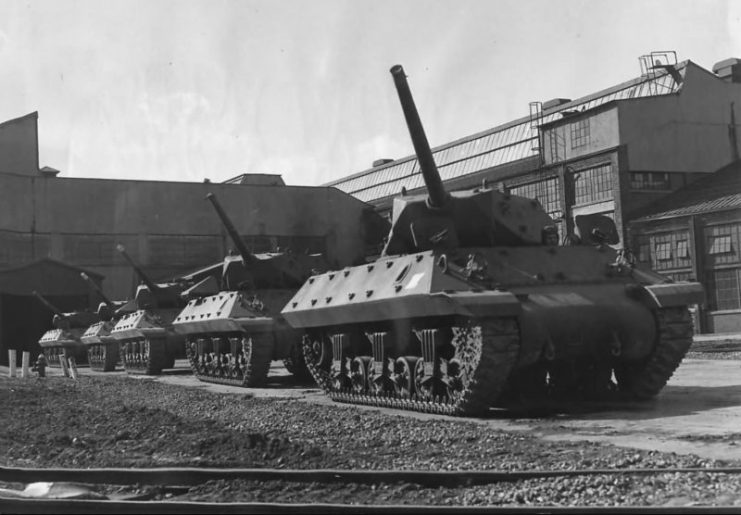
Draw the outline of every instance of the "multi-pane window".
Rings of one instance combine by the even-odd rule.
[[[510,193],[514,195],[537,199],[552,218],[559,219],[562,217],[561,204],[561,197],[558,178],[549,179],[517,186],[510,188]]]
[[[689,246],[689,235],[687,231],[666,232],[640,235],[635,242],[638,249],[638,261],[649,264],[654,270],[663,272],[669,270],[674,274],[681,273],[683,269],[690,273],[692,265],[691,252]]]
[[[689,244],[688,240],[677,240],[676,249],[676,253],[677,257],[685,259],[690,257],[689,248]]]
[[[575,200],[576,205],[609,200],[613,199],[613,185],[612,166],[608,164],[603,165],[575,172],[572,176],[574,184]]]
[[[672,259],[671,244],[670,242],[665,242],[663,243],[657,243],[655,249],[655,256],[658,261],[667,261]]]
[[[579,148],[585,146],[589,143],[590,135],[590,128],[589,117],[584,119],[575,121],[570,125],[571,147],[573,149]]]
[[[711,309],[718,310],[730,310],[741,309],[741,269],[723,269],[713,271],[710,277],[710,299]]]
[[[732,252],[731,239],[731,234],[712,236],[711,235],[709,249],[709,254],[713,255],[729,253]]]
[[[705,247],[707,255],[706,265],[711,268],[717,265],[729,265],[741,263],[741,251],[739,250],[741,243],[741,222],[731,222],[722,224],[706,226],[703,230],[705,241]]]
[[[630,172],[630,185],[633,190],[670,190],[671,188],[670,177],[668,173],[652,172]]]

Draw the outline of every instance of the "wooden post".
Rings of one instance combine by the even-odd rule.
[[[64,354],[60,354],[59,357],[59,362],[62,368],[63,374],[65,377],[69,377],[70,373],[66,356]]]
[[[78,373],[77,371],[75,358],[72,356],[68,358],[69,365],[69,369],[71,374],[71,377],[75,380],[79,379],[78,378]]]
[[[16,350],[12,349],[8,349],[9,363],[9,377],[16,377]]]
[[[21,377],[26,378],[30,377],[30,371],[29,367],[30,359],[30,352],[24,351],[22,354],[22,364]]]

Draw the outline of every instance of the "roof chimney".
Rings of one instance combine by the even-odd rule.
[[[53,168],[48,166],[43,166],[39,171],[42,176],[48,178],[52,178],[57,176],[60,172],[59,170]]]
[[[373,168],[384,165],[390,163],[394,161],[394,159],[385,158],[381,158],[373,161],[372,166]]]
[[[712,71],[720,78],[725,81],[735,83],[741,83],[741,59],[735,58],[731,58],[718,62],[713,66]]]

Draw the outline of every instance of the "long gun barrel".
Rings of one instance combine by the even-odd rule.
[[[140,278],[150,290],[153,293],[159,290],[161,288],[151,280],[143,271],[133,260],[128,254],[122,244],[117,245],[117,249],[123,256],[130,265],[135,271]]]
[[[248,249],[243,240],[213,193],[208,193],[206,197],[212,204],[216,211],[221,221],[241,256],[245,264],[253,262],[256,259]]]
[[[448,194],[445,190],[425,133],[402,66],[396,65],[389,69],[393,77],[417,158],[420,164],[422,175],[428,191],[428,202],[431,207],[443,207],[447,202]]]
[[[112,302],[103,292],[96,282],[92,280],[85,272],[81,272],[80,274],[83,279],[99,294],[105,304],[113,311],[115,311],[116,307]]]
[[[65,314],[35,290],[31,292],[50,310],[56,315],[64,319],[68,318]]]

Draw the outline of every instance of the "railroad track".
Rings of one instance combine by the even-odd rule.
[[[259,469],[158,468],[144,469],[103,468],[97,469],[36,469],[0,467],[0,482],[11,483],[60,482],[114,485],[155,485],[175,488],[202,484],[211,480],[282,481],[300,483],[353,483],[358,484],[411,483],[426,487],[445,487],[468,486],[544,478],[602,475],[629,475],[650,476],[660,474],[741,474],[741,467],[715,468],[659,468],[502,471],[442,471],[318,469],[314,470]],[[47,499],[0,496],[0,513],[101,513],[112,514],[223,513],[419,513],[595,513],[741,513],[740,506],[512,506],[370,505],[366,504],[284,503],[247,502],[249,503],[113,500],[91,499]]]

